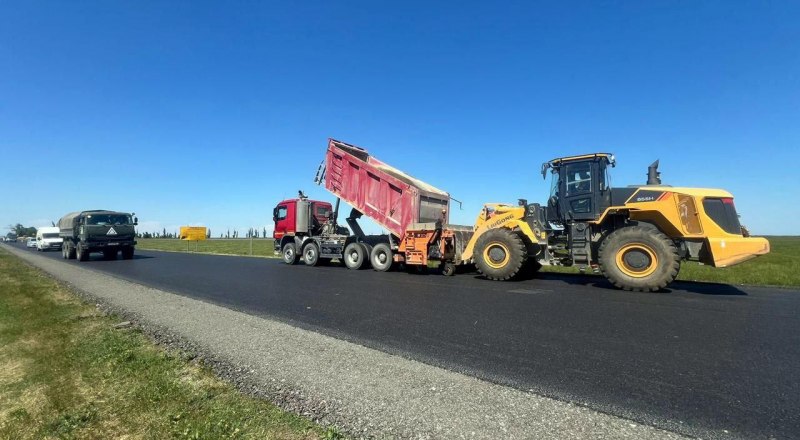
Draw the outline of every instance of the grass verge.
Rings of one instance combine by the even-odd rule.
[[[176,353],[168,352],[150,343],[145,336],[135,330],[113,329],[114,319],[100,314],[96,309],[83,303],[57,282],[0,249],[0,438],[16,439],[67,438],[129,438],[300,439],[335,438],[339,435],[333,430],[324,430],[310,421],[283,411],[267,402],[245,396],[198,364],[184,361]]]
[[[270,238],[265,239],[261,238],[252,240],[252,248],[250,239],[212,239],[201,241],[194,241],[190,242],[185,240],[171,239],[147,239],[137,238],[137,248],[142,249],[182,252],[190,252],[233,255],[248,255],[266,257],[275,257],[273,252],[274,246],[274,241]]]

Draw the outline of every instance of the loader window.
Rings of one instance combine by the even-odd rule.
[[[565,171],[567,182],[567,196],[578,193],[591,192],[591,163],[587,162],[583,163],[579,163],[567,165]]]

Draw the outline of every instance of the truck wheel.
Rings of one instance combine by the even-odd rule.
[[[442,263],[441,268],[442,274],[445,276],[451,276],[455,275],[456,271],[456,265],[452,262],[449,261]]]
[[[347,268],[354,270],[358,270],[363,267],[368,254],[365,246],[361,243],[354,242],[347,245],[344,251],[343,260]]]
[[[393,254],[389,245],[385,243],[379,243],[372,248],[370,255],[370,261],[374,270],[384,272],[388,271],[392,267],[393,259]]]
[[[78,246],[76,250],[76,256],[78,260],[79,261],[84,262],[89,260],[89,254],[90,254],[88,250],[85,250],[79,246]]]
[[[64,259],[68,259],[69,257],[69,255],[68,246],[64,245],[62,245],[62,258]]]
[[[660,290],[673,281],[677,276],[680,266],[680,257],[674,243],[665,235],[656,229],[637,226],[629,226],[614,231],[603,240],[599,249],[599,265],[602,273],[610,282],[619,288],[630,291],[646,292]]]
[[[518,234],[504,228],[487,230],[477,241],[475,255],[477,270],[491,280],[508,280],[515,276],[526,262],[528,256],[525,244]]]
[[[282,249],[282,258],[285,264],[293,265],[297,263],[299,259],[296,248],[296,243],[290,242],[284,245]]]
[[[128,260],[133,259],[135,248],[131,247],[127,247],[122,249],[121,254],[122,252],[122,259],[124,260]],[[116,257],[116,252],[114,252],[114,257]]]
[[[314,266],[318,265],[319,261],[319,249],[317,245],[313,242],[308,242],[303,248],[303,260],[307,266]]]

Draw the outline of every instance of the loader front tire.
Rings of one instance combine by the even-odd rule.
[[[600,269],[604,276],[615,286],[627,291],[646,292],[657,291],[664,288],[676,278],[680,268],[680,257],[674,243],[665,235],[657,229],[638,226],[629,226],[617,230],[608,235],[601,244],[598,252]]]
[[[521,237],[516,233],[504,228],[489,230],[479,237],[475,247],[475,260],[478,271],[491,280],[506,280],[510,279],[519,273],[522,266],[526,263],[528,255],[526,246]]]

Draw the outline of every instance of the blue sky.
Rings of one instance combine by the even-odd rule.
[[[797,191],[800,147],[800,2],[393,2],[16,2],[0,1],[0,195],[0,224],[44,225],[72,210],[104,208],[137,212],[143,230],[175,229],[185,224],[210,226],[215,236],[226,229],[269,226],[274,203],[303,189],[314,198],[334,199],[311,181],[331,136],[364,147],[382,160],[451,193],[465,205],[450,216],[453,223],[471,224],[483,202],[546,201],[548,186],[539,173],[540,163],[558,156],[596,151],[613,152],[619,161],[612,178],[616,185],[644,183],[647,165],[660,158],[664,183],[731,190],[744,223],[759,234],[796,234],[800,205],[786,196]]]

